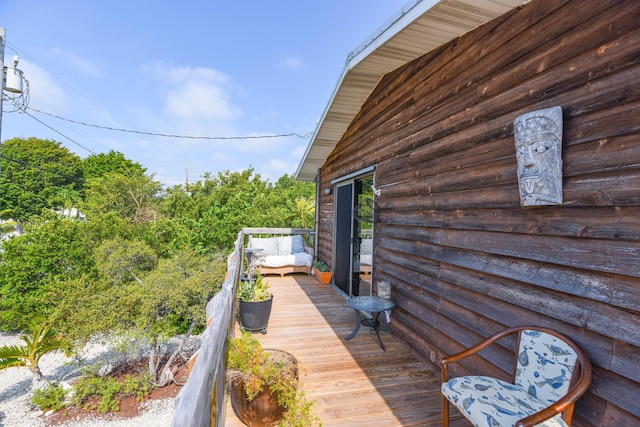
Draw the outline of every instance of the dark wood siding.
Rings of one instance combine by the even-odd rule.
[[[583,426],[640,426],[640,296],[640,1],[535,0],[386,75],[353,122],[321,170],[320,188],[330,187],[331,180],[377,163],[375,179],[377,188],[373,280],[390,279],[397,307],[391,329],[416,353],[436,364],[441,356],[454,353],[507,326],[532,323],[557,329],[576,340],[588,353],[594,365],[593,386],[577,407],[575,424]],[[522,113],[554,106],[563,107],[564,205],[554,207],[520,208],[512,121]],[[331,261],[333,222],[333,196],[320,191],[319,258]],[[466,368],[501,375],[511,364],[507,350],[496,349]]]

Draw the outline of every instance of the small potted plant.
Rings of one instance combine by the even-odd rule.
[[[329,268],[327,264],[320,260],[316,260],[313,264],[314,273],[315,277],[319,280],[321,284],[330,284],[332,277],[332,273]]]
[[[311,426],[320,421],[311,410],[314,401],[310,401],[298,386],[299,378],[298,360],[290,353],[279,350],[267,350],[262,347],[261,343],[247,332],[243,332],[241,336],[229,341],[227,356],[227,377],[231,402],[234,412],[243,423],[250,426],[271,426],[276,424],[284,426]]]
[[[269,283],[258,273],[255,278],[240,281],[238,292],[239,303],[240,325],[243,330],[252,331],[259,331],[265,334],[272,307],[273,296],[269,291]]]

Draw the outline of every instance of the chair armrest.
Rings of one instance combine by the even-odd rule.
[[[304,252],[310,254],[313,258],[314,254],[314,249],[308,246],[304,246]]]
[[[445,357],[440,360],[440,364],[442,377],[442,381],[445,382],[449,380],[448,369],[448,364],[456,363],[465,358],[474,355],[504,337],[517,332],[525,328],[519,327],[514,327],[499,332],[489,337],[477,344],[459,353]]]

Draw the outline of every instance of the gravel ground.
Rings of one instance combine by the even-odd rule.
[[[30,391],[32,376],[29,368],[11,368],[0,370],[0,427],[47,427],[46,418],[49,416],[30,404]],[[86,365],[93,365],[104,366],[109,358],[113,358],[115,353],[106,346],[101,344],[92,344],[74,359],[65,357],[62,353],[47,354],[40,360],[40,367],[45,380],[52,381],[68,381],[78,376],[80,367]],[[174,398],[159,400],[153,400],[148,402],[138,417],[122,420],[115,419],[107,421],[103,419],[92,419],[88,417],[82,420],[66,422],[58,426],[63,427],[127,427],[170,426],[175,409],[175,403]],[[0,346],[22,344],[17,335],[0,332]]]

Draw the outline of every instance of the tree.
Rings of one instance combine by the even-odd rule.
[[[102,273],[98,280],[81,277],[59,284],[50,297],[58,301],[59,317],[65,319],[63,331],[75,341],[82,342],[99,334],[117,337],[123,344],[134,338],[136,342],[142,338],[150,343],[149,359],[149,371],[155,383],[160,386],[168,385],[173,379],[174,370],[172,366],[175,357],[179,354],[191,333],[204,327],[206,302],[220,289],[226,270],[225,256],[204,257],[191,250],[176,251],[171,258],[158,260],[152,269],[149,258],[150,248],[141,242],[128,242],[121,239],[106,242],[97,249],[98,269]],[[176,350],[167,358],[161,357],[161,346],[169,338],[178,334],[184,334]]]
[[[34,138],[14,138],[4,142],[2,146],[0,185],[0,203],[2,207],[2,215],[6,218],[13,218],[19,220],[26,220],[29,216],[39,214],[43,208],[56,208],[60,198],[58,194],[62,191],[72,191],[81,195],[83,184],[82,160],[63,146],[59,142]]]
[[[34,316],[49,316],[56,307],[56,301],[48,298],[47,294],[57,283],[84,275],[95,277],[95,266],[92,255],[92,247],[95,236],[91,231],[93,224],[61,217],[53,213],[49,212],[24,224],[24,234],[15,237],[3,243],[0,266],[0,326],[10,329],[23,329],[27,327]],[[111,234],[117,233],[114,229]]]
[[[108,173],[103,176],[88,179],[86,185],[86,202],[83,207],[88,214],[99,215],[111,212],[116,213],[132,222],[141,223],[156,220],[157,206],[162,190],[161,184],[153,179],[153,175],[146,175],[142,173],[133,173],[129,175],[118,173]]]
[[[313,226],[314,222],[315,208],[315,200],[310,200],[304,197],[300,197],[294,200],[296,208],[296,214],[294,224],[299,221],[299,225],[303,228],[307,228]]]
[[[106,154],[102,153],[96,154],[92,154],[83,160],[83,164],[84,174],[86,178],[100,178],[112,173],[118,173],[127,176],[145,174],[147,169],[140,164],[126,158],[122,153],[112,150]]]
[[[118,238],[104,241],[101,245],[94,250],[94,254],[98,271],[101,275],[114,283],[118,285],[134,281],[142,283],[141,277],[155,268],[157,264],[157,257],[153,249],[144,243],[139,241],[129,241]]]
[[[220,288],[226,271],[225,256],[204,257],[191,250],[182,250],[176,252],[172,258],[160,260],[158,267],[143,282],[142,291],[147,297],[142,301],[141,315],[138,321],[139,328],[144,331],[152,345],[149,357],[149,366],[152,377],[157,385],[164,386],[173,381],[174,371],[172,367],[173,360],[181,351],[191,333],[198,327],[205,327],[205,308],[207,303]],[[163,340],[185,330],[179,330],[186,327],[186,332],[179,345],[164,363],[158,355],[159,345]]]
[[[69,339],[53,330],[51,321],[43,320],[36,318],[29,324],[29,332],[20,336],[25,345],[13,345],[0,347],[0,370],[15,367],[28,367],[31,371],[33,375],[33,387],[42,379],[42,375],[39,365],[40,359],[47,354],[58,351],[63,351],[67,357],[71,356],[73,352],[73,348]]]

